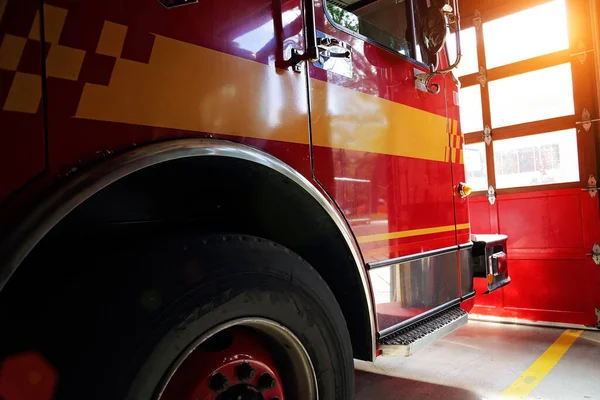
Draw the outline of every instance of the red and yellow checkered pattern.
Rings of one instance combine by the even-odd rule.
[[[64,33],[69,24],[69,10],[56,6],[45,4],[43,9],[44,21],[44,51],[46,74],[47,79],[57,79],[79,83],[78,91],[80,95],[84,83],[108,85],[117,58],[123,57],[140,61],[139,50],[132,52],[127,50],[128,27],[111,21],[100,21],[92,26],[91,30],[96,26],[101,28],[100,32],[86,32],[86,37],[93,40],[86,49],[64,44],[64,42],[82,42],[72,38],[70,32]],[[39,109],[42,97],[41,58],[42,54],[40,12],[31,13],[32,21],[28,24],[23,22],[24,13],[22,9],[16,9],[16,1],[0,0],[0,45],[0,68],[5,74],[13,74],[7,86],[8,90],[0,91],[0,110],[36,114]],[[146,40],[140,40],[140,36],[135,31],[133,41],[141,43],[148,57],[152,49],[153,36],[146,33]],[[15,19],[20,18],[18,26],[7,22],[10,18]],[[23,29],[23,24],[28,26],[28,34]],[[10,15],[12,5],[13,10],[16,15]],[[79,96],[69,100],[79,101]],[[126,56],[133,53],[133,57]]]
[[[464,138],[462,134],[458,130],[458,121],[452,120],[449,126],[449,145],[445,149],[445,154],[444,159],[446,162],[450,161],[454,163],[458,163],[463,164],[464,160],[463,149],[462,149]]]

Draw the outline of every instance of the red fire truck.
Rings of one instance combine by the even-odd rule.
[[[43,0],[0,0],[0,359],[0,397],[4,399],[344,399],[353,397],[354,359],[374,362],[377,357],[405,355],[463,325],[474,300],[473,276],[486,277],[490,291],[507,284],[506,237],[471,235],[458,107],[458,84],[451,71],[460,58],[460,47],[450,52],[444,43],[459,32],[458,3],[433,0]]]

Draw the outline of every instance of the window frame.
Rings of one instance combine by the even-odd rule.
[[[478,79],[478,72],[460,77],[461,88],[476,86],[480,88],[482,103],[483,127],[489,126],[492,130],[492,143],[486,146],[486,164],[488,187],[493,186],[497,194],[505,194],[576,188],[584,187],[591,172],[595,175],[597,170],[594,139],[596,128],[594,124],[589,132],[582,131],[576,121],[580,120],[583,107],[592,113],[592,119],[597,117],[598,112],[597,105],[589,96],[590,92],[594,93],[597,83],[588,81],[588,88],[583,87],[584,82],[579,75],[583,75],[580,71],[585,68],[594,68],[594,62],[590,57],[584,66],[572,54],[572,49],[581,43],[590,46],[591,38],[589,17],[577,3],[571,0],[565,0],[568,16],[569,49],[562,50],[497,67],[488,70],[485,55],[485,46],[483,32],[483,24],[492,20],[525,10],[552,0],[529,0],[522,4],[506,5],[488,8],[482,4],[479,10],[473,9],[461,15],[462,29],[476,27],[477,53],[478,66],[486,69],[487,83],[492,81],[567,63],[571,65],[575,114],[492,129],[491,118],[491,108],[489,94],[489,84],[481,85]],[[579,181],[514,187],[498,189],[496,181],[494,141],[559,131],[577,128],[577,140]],[[483,131],[464,133],[464,144],[472,144],[483,142]],[[473,196],[484,196],[488,191],[474,191]],[[481,25],[475,26],[475,20],[480,21]],[[501,4],[495,1],[495,5]]]
[[[334,28],[368,43],[406,60],[419,67],[426,70],[429,70],[429,66],[425,63],[414,58],[400,53],[399,52],[384,45],[370,38],[336,23],[332,18],[327,7],[327,2],[330,0],[322,0],[322,8],[327,20]],[[416,56],[416,47],[417,35],[415,27],[414,14],[414,0],[405,0],[410,6],[410,18],[407,22],[409,23],[412,36],[413,51]]]

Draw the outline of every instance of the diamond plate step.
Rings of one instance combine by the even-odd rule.
[[[455,306],[441,313],[425,319],[422,321],[393,333],[377,341],[382,351],[382,356],[409,356],[423,347],[443,337],[459,328],[467,323],[469,314],[459,307],[461,306]]]

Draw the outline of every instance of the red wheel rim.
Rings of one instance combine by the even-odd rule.
[[[196,341],[180,358],[170,373],[158,396],[159,400],[284,400],[287,393],[293,393],[293,398],[317,398],[316,376],[305,348],[291,332],[275,322],[261,319],[251,319],[227,324]]]

